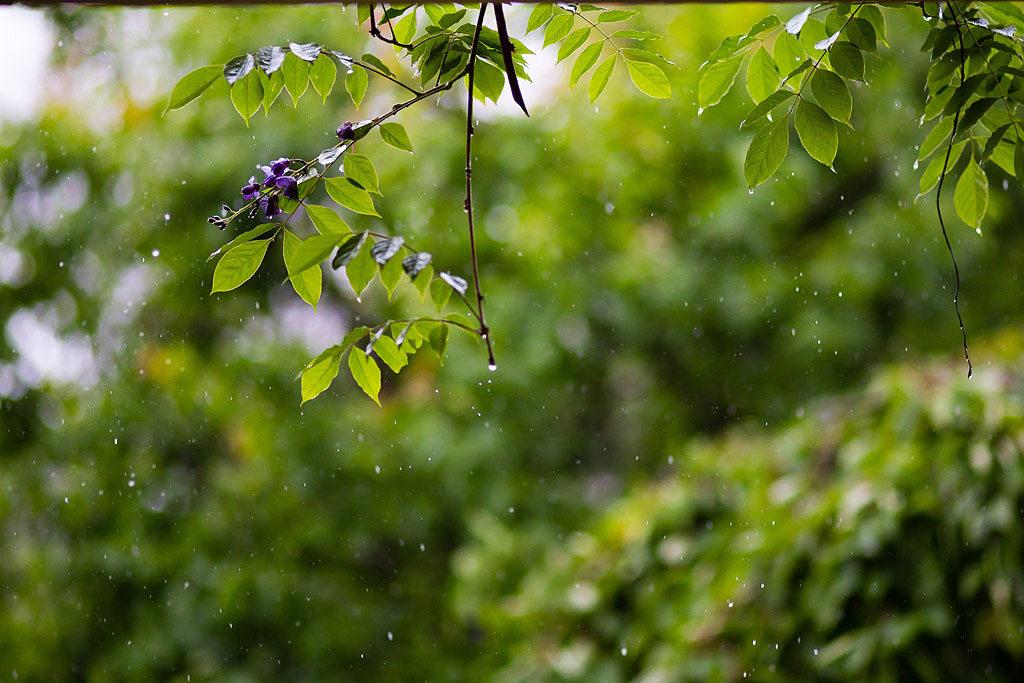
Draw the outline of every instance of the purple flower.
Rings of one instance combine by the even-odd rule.
[[[280,175],[286,172],[290,166],[291,160],[287,158],[280,158],[270,163],[271,172],[275,175]]]
[[[244,199],[249,200],[255,199],[259,195],[260,185],[255,182],[255,177],[251,176],[247,184],[241,189],[241,193]]]
[[[260,199],[259,204],[260,209],[263,211],[267,219],[272,219],[279,215],[281,212],[279,205],[279,200],[277,196],[265,196]]]
[[[337,137],[342,140],[354,140],[355,138],[353,126],[351,122],[345,122],[336,130]]]
[[[281,175],[277,175],[267,179],[266,185],[280,188],[285,196],[293,200],[298,200],[297,180],[294,177]]]

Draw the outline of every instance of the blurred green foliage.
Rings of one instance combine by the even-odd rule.
[[[227,239],[204,218],[236,193],[258,161],[321,150],[340,122],[390,107],[396,91],[373,82],[359,113],[338,93],[322,108],[314,95],[243,126],[223,95],[160,117],[167,92],[182,72],[284,39],[363,46],[352,17],[330,7],[60,12],[49,95],[38,121],[0,124],[0,247],[18,263],[0,283],[0,530],[0,664],[23,680],[487,679],[493,676],[663,680],[835,678],[1012,678],[1021,650],[1020,351],[1015,337],[976,351],[977,379],[962,383],[947,257],[930,208],[911,204],[926,58],[917,51],[925,24],[910,10],[889,12],[891,48],[871,65],[873,86],[856,90],[855,131],[842,131],[835,174],[794,153],[780,178],[747,195],[741,172],[748,136],[736,129],[749,104],[741,90],[697,118],[695,69],[725,34],[745,31],[764,7],[646,8],[640,18],[667,33],[674,101],[650,102],[616,73],[596,110],[562,81],[534,90],[530,118],[482,107],[475,168],[483,274],[500,370],[489,374],[478,346],[455,336],[446,366],[419,357],[398,382],[386,375],[379,409],[345,381],[300,409],[296,375],[307,360],[354,325],[422,306],[412,287],[389,303],[378,287],[357,301],[332,281],[314,318],[286,287],[281,264],[230,294],[211,296],[208,254]],[[461,97],[401,116],[417,150],[414,158],[380,144],[372,153],[382,184],[381,219],[354,218],[353,229],[384,228],[429,246],[438,261],[467,272],[462,190]],[[1015,183],[995,185],[986,235],[953,234],[966,284],[962,298],[970,331],[984,337],[1020,322],[1024,197]],[[907,368],[880,372],[863,396],[811,410],[815,397],[856,390],[882,362]],[[949,366],[914,367],[935,351],[951,358]]]

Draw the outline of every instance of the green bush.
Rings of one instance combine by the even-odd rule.
[[[457,605],[465,619],[480,624],[488,666],[501,666],[502,680],[673,681],[739,680],[1016,680],[1024,650],[1024,433],[1024,337],[1014,333],[1003,340],[998,365],[965,382],[960,365],[937,364],[880,371],[863,393],[824,402],[771,437],[744,428],[716,441],[698,442],[679,451],[661,483],[639,485],[594,523],[570,534],[539,539],[535,529],[518,529],[481,514],[471,526],[476,540],[456,557]]]

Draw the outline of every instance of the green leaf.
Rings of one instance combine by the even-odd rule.
[[[572,29],[574,22],[574,16],[567,12],[562,12],[553,18],[547,26],[544,36],[543,47],[546,47],[561,40],[567,36]]]
[[[849,123],[852,112],[853,103],[852,96],[844,79],[833,72],[823,69],[819,69],[810,76],[810,91],[817,103],[832,118],[845,123]]]
[[[401,258],[391,258],[379,267],[379,278],[387,293],[388,299],[390,300],[402,278],[404,271]]]
[[[230,241],[213,252],[207,259],[207,262],[220,254],[227,251],[240,244],[247,242],[263,235],[271,230],[278,228],[280,224],[274,223],[262,224],[238,235]]]
[[[939,182],[945,162],[945,153],[937,155],[933,158],[922,174],[919,183],[919,194],[915,198],[915,202],[934,188]],[[949,159],[947,171],[953,168],[960,157],[966,146],[966,141],[955,143],[949,153]]]
[[[616,63],[616,54],[612,54],[599,65],[592,76],[588,89],[588,96],[591,103],[594,103],[604,91],[613,73]]]
[[[781,73],[787,74],[802,63],[807,57],[807,53],[796,37],[786,32],[783,32],[777,36],[775,44],[773,48],[773,55]]]
[[[571,32],[565,39],[560,46],[557,55],[556,63],[559,63],[568,57],[584,44],[589,37],[591,31],[591,27],[584,27]]]
[[[357,65],[352,65],[349,73],[347,74],[345,86],[356,108],[358,109],[364,97],[368,87],[368,76],[366,70]]]
[[[345,234],[329,234],[327,235],[314,235],[300,241],[292,258],[288,269],[288,273],[302,274],[308,269],[316,267],[330,256],[335,247],[348,238]]]
[[[408,357],[406,353],[400,349],[394,340],[390,336],[383,335],[374,341],[372,349],[383,362],[395,373],[399,373],[401,369],[408,365]]]
[[[381,384],[381,375],[379,367],[374,359],[358,348],[354,348],[349,352],[348,363],[351,374],[359,387],[380,406],[378,397]]]
[[[538,4],[533,9],[528,20],[526,33],[530,33],[544,25],[553,15],[555,8],[553,4]]]
[[[666,99],[671,97],[671,87],[665,74],[660,67],[652,63],[627,61],[626,63],[629,75],[635,86],[643,93],[653,98]]]
[[[301,59],[290,51],[286,56],[281,69],[284,79],[284,85],[293,101],[293,106],[297,106],[298,100],[308,87],[309,75],[309,63]]]
[[[864,51],[873,52],[876,50],[876,35],[874,27],[870,21],[860,17],[854,17],[847,25],[845,31],[845,38]]]
[[[570,88],[574,87],[578,81],[587,71],[595,65],[601,53],[603,46],[603,42],[595,42],[583,50],[574,62],[571,72],[570,79]]]
[[[345,176],[351,180],[357,183],[366,190],[373,193],[380,194],[378,186],[378,176],[372,161],[366,156],[350,152],[345,155],[343,165]]]
[[[627,20],[637,15],[639,11],[635,10],[609,10],[599,13],[597,21],[599,23],[615,23]]]
[[[373,200],[367,191],[355,185],[345,178],[333,177],[325,181],[328,195],[340,205],[356,213],[380,217],[374,206]]]
[[[747,92],[755,103],[759,103],[778,89],[780,81],[779,71],[775,61],[763,46],[754,53],[748,64],[746,79]]]
[[[416,34],[417,26],[417,14],[414,7],[413,10],[405,15],[401,20],[394,24],[394,35],[397,40],[402,43],[411,43]]]
[[[796,96],[796,93],[787,89],[780,89],[770,95],[750,110],[740,125],[741,129],[745,128],[770,114],[775,109],[792,98]]]
[[[163,112],[165,114],[171,110],[179,108],[196,99],[219,79],[223,71],[223,65],[211,65],[198,68],[183,76],[174,87]]]
[[[482,100],[490,99],[496,103],[504,88],[505,82],[505,76],[502,70],[482,60],[478,60],[474,66],[474,85],[475,95]]]
[[[219,261],[214,272],[211,293],[224,292],[232,290],[240,286],[253,276],[260,266],[272,239],[245,242],[226,251]]]
[[[959,123],[958,130],[958,134],[967,131],[979,121],[998,100],[996,97],[984,97],[977,100],[970,105],[963,114]]]
[[[315,310],[322,293],[322,272],[318,267],[308,268],[302,271],[297,270],[297,259],[300,248],[303,244],[302,240],[286,229],[284,233],[283,248],[283,255],[290,282],[298,295]]]
[[[728,59],[706,65],[701,72],[698,88],[698,102],[701,110],[719,103],[732,87],[734,83],[742,62],[742,56],[738,55]]]
[[[820,107],[806,100],[801,100],[797,105],[794,118],[794,125],[801,143],[810,156],[821,163],[831,168],[838,148],[838,135],[835,123],[829,115]]]
[[[280,69],[264,79],[263,78],[264,89],[263,108],[266,114],[270,109],[284,89],[284,79],[283,74]]]
[[[309,80],[318,94],[319,92],[325,104],[333,88],[337,77],[337,68],[333,60],[326,54],[321,54],[311,66],[309,72]]]
[[[428,336],[428,340],[432,348],[438,357],[443,362],[449,336],[449,329],[447,325],[443,324],[439,324],[430,331]]]
[[[957,213],[964,223],[978,230],[987,211],[988,197],[988,181],[984,170],[972,155],[971,159],[961,174],[954,191],[954,206]]]
[[[351,233],[351,229],[339,215],[333,210],[327,207],[316,205],[306,204],[305,209],[311,221],[320,233],[325,235],[334,234],[347,235]]]
[[[429,288],[431,297],[437,311],[441,311],[447,304],[451,297],[453,290],[443,281],[439,278],[435,278],[431,280]]]
[[[829,51],[829,61],[836,73],[845,78],[860,81],[864,81],[864,62],[863,55],[860,49],[848,41],[837,41]]]
[[[917,159],[921,162],[927,158],[947,140],[953,131],[953,119],[949,117],[944,117],[930,130],[920,145],[919,152]]]
[[[372,256],[369,240],[363,239],[358,250],[345,267],[346,276],[356,296],[360,296],[363,291],[377,273],[378,266]]]
[[[263,101],[263,87],[257,72],[251,70],[246,76],[238,80],[231,88],[231,99],[235,108],[248,125],[250,119],[259,109]]]
[[[789,142],[788,117],[784,117],[775,121],[769,122],[756,133],[753,138],[747,152],[744,165],[744,171],[747,182],[749,188],[753,188],[770,178],[782,164],[788,152]]]
[[[302,403],[312,400],[328,388],[339,372],[341,356],[344,349],[338,346],[332,346],[325,350],[308,364],[301,373],[301,389]]]
[[[412,153],[414,152],[408,135],[404,127],[397,123],[392,122],[384,123],[379,126],[379,131],[384,142],[398,149]]]

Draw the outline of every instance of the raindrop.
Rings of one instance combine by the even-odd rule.
[[[165,213],[163,217],[165,221],[169,221],[171,219],[171,215],[169,213]]]
[[[622,656],[626,656],[628,651],[626,647],[622,647],[620,651],[620,652]]]
[[[160,250],[158,249],[153,249],[151,253],[151,255],[155,258],[160,256]]]
[[[488,366],[488,370],[492,372],[496,371],[498,366],[494,363],[490,363]]]

